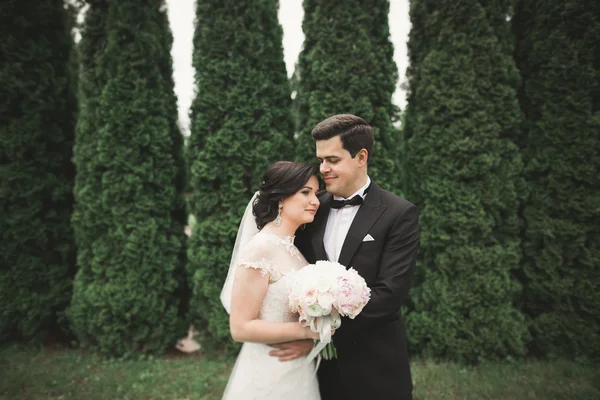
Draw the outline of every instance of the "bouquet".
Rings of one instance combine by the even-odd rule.
[[[317,261],[316,264],[310,264],[296,272],[294,282],[290,288],[289,297],[289,306],[291,311],[299,314],[299,322],[306,327],[310,327],[313,332],[319,333],[320,338],[319,343],[307,357],[308,361],[321,351],[324,359],[337,358],[337,353],[331,341],[331,330],[339,328],[341,324],[341,316],[346,316],[353,319],[359,314],[370,299],[370,290],[361,276],[353,268],[347,269],[342,265],[336,262],[324,261]]]

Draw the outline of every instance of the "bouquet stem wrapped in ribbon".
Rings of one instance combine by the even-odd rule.
[[[318,261],[314,264],[309,264],[296,273],[294,284],[290,287],[289,300],[290,311],[299,313],[299,322],[304,326],[310,327],[312,331],[319,334],[320,338],[317,344],[307,358],[308,363],[321,352],[323,358],[328,359],[337,358],[337,352],[332,342],[331,331],[341,327],[341,317],[346,316],[353,319],[359,314],[370,299],[370,290],[361,276],[353,268],[347,269],[337,262],[323,261]]]

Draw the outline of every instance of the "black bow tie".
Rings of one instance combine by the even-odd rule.
[[[350,199],[342,200],[332,200],[331,203],[330,207],[334,209],[338,209],[342,208],[346,206],[351,206],[360,205],[363,203],[363,199],[360,195],[356,195]]]

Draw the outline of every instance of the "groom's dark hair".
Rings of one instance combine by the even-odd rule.
[[[336,136],[340,136],[343,148],[349,152],[353,159],[362,148],[367,149],[369,161],[372,157],[372,153],[374,137],[372,127],[363,119],[357,116],[350,114],[339,114],[330,117],[317,124],[311,133],[312,136],[315,141],[331,139]]]
[[[278,214],[279,206],[279,201],[296,194],[307,182],[312,176],[316,176],[319,169],[319,165],[286,161],[278,161],[270,166],[263,175],[263,181],[260,186],[258,194],[253,204],[253,212],[258,230],[262,229],[268,222],[275,220]]]

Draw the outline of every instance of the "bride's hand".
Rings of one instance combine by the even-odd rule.
[[[320,339],[320,335],[318,332],[314,332],[309,328],[311,327],[304,327],[305,332],[306,336],[303,338],[308,339],[318,340]],[[332,329],[331,332],[331,336],[333,336],[335,332],[335,329]]]
[[[306,339],[318,340],[320,337],[319,333],[318,332],[314,332],[309,328],[311,327],[303,327],[305,336],[303,337]]]

